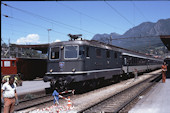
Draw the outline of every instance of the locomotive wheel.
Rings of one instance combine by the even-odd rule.
[[[126,75],[124,71],[123,70],[122,78],[123,80],[127,80],[128,79],[127,74]]]
[[[53,89],[55,89],[56,85],[55,84],[55,79],[52,79],[50,82],[50,87]]]
[[[127,79],[130,79],[131,77],[130,73],[127,74]]]
[[[123,75],[123,80],[127,80],[128,79],[128,75],[126,74]]]
[[[120,82],[120,76],[118,74],[115,78],[115,82],[118,83],[116,82]]]
[[[102,83],[100,79],[99,78],[96,82],[96,87],[99,88],[103,85],[100,83]]]
[[[85,82],[80,82],[74,83],[72,84],[72,88],[75,89],[75,94],[79,94],[85,92],[87,87],[86,86],[87,83],[84,81]]]

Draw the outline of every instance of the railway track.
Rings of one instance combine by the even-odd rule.
[[[35,98],[30,99],[21,101],[18,103],[20,104],[15,107],[15,111],[20,111],[25,110],[31,108],[37,109],[35,108],[37,107],[38,108],[39,105],[43,105],[47,103],[51,103],[50,102],[52,103],[54,98],[53,97],[51,94],[47,94],[47,95],[40,96]],[[70,93],[66,94],[63,95],[65,96],[69,96],[72,94]]]
[[[15,107],[15,111],[19,111],[33,107],[43,104],[47,103],[52,102],[53,98],[51,95],[44,95],[46,96],[37,97],[32,99],[20,101],[19,103],[20,104]]]
[[[31,97],[31,96],[27,98],[29,99],[23,99],[19,100],[19,106],[18,104],[15,108],[17,109],[15,110],[21,110],[27,108],[27,104],[25,107],[20,107],[22,106],[26,104],[26,103],[33,102],[39,100],[41,100],[43,98],[47,98],[51,96],[50,94],[42,94],[44,95],[39,94],[39,96]],[[3,106],[1,106],[1,109],[3,109]]]
[[[157,75],[152,74],[150,75],[154,75],[153,76],[142,82],[137,84],[136,85],[129,88],[108,98],[105,100],[87,108],[83,109],[84,110],[78,111],[82,113],[82,112],[86,113],[95,112],[102,112],[100,111],[107,112],[118,112],[123,108],[131,101],[137,97],[136,93],[137,95],[141,94],[142,93],[138,91],[145,91],[142,89],[146,89],[150,86],[148,85],[153,85],[153,83],[155,83],[156,78],[160,78],[159,77],[158,73]],[[35,108],[33,109],[40,108],[37,106],[46,106],[46,104],[48,104],[52,103],[53,98],[52,96],[48,94],[49,95],[44,95],[34,98],[27,100],[20,101],[20,103],[19,105],[15,107],[15,111],[19,111]],[[134,89],[139,89],[135,91],[134,90]],[[124,97],[128,97],[129,98],[124,98]],[[125,94],[123,93],[128,92]],[[76,97],[73,98],[77,98],[77,95]],[[64,96],[66,96],[65,94]]]
[[[110,112],[115,113],[119,112],[126,106],[136,98],[138,97],[149,88],[155,84],[157,84],[155,83],[161,79],[161,78],[160,74],[157,74],[150,77],[150,78],[139,83],[120,92],[100,102],[93,105],[78,112],[79,113],[101,113]]]

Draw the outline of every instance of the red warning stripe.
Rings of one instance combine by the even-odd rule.
[[[72,92],[74,95],[74,91],[76,90],[69,90],[67,91],[59,92],[59,94],[64,94],[65,93]]]

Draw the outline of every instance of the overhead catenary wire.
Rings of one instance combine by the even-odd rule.
[[[15,33],[16,35],[16,32],[17,32],[25,34],[30,34],[30,32],[21,31],[19,30],[15,30],[7,28],[3,28],[3,29],[16,31]],[[39,35],[46,36],[44,35],[48,36],[45,34],[41,34]],[[39,33],[38,32],[38,34],[39,34]]]
[[[132,39],[141,38],[160,38],[160,36],[158,35],[154,35],[156,36],[146,36],[132,37],[118,38],[111,38],[111,40],[118,40],[127,39],[131,39],[134,38]],[[25,23],[33,25],[37,27],[38,27],[45,29],[49,29],[47,28],[46,28],[43,26],[31,23],[24,20],[13,17],[7,15],[3,15],[3,16],[8,18],[12,18]],[[65,33],[60,32],[53,30],[52,31],[59,33],[63,35],[65,35]]]
[[[142,12],[136,5],[134,1],[132,0],[132,3],[135,8],[136,6],[136,8],[138,11],[143,17],[147,22],[149,20]]]
[[[47,20],[47,21],[52,23],[51,21],[48,21],[48,19],[44,19],[44,17],[42,17],[44,20]],[[1,3],[4,4],[6,6],[12,7],[12,6],[10,6],[4,3]],[[23,12],[24,10],[16,8],[17,10],[22,10]],[[58,31],[53,30],[54,32],[58,32],[59,33]],[[62,33],[60,32],[61,34],[65,34],[65,33]],[[76,10],[78,12],[81,13],[80,12]],[[30,12],[28,12],[29,14]],[[35,16],[36,14],[34,14]],[[39,16],[38,14],[37,16]],[[33,13],[30,13],[33,14]],[[89,15],[86,15],[89,16]],[[44,28],[47,29],[47,28]],[[116,39],[113,39],[116,40]],[[120,38],[119,39],[120,40]],[[106,1],[105,1],[106,2]],[[14,7],[13,7],[14,8]],[[41,16],[40,16],[41,17]],[[91,17],[91,16],[90,17]],[[93,18],[93,17],[92,18]],[[23,21],[23,20],[22,20]],[[28,22],[27,23],[28,23]],[[126,38],[127,39],[127,38]]]
[[[7,6],[16,10],[18,10],[25,13],[38,17],[47,22],[54,23],[52,22],[47,19],[43,17],[30,12],[20,9],[13,7],[4,3],[1,4],[5,4],[3,5]],[[9,16],[4,16],[7,17]],[[69,29],[68,27],[67,29]],[[71,30],[72,30],[72,29],[71,28]]]
[[[53,23],[57,24],[55,23],[59,24],[72,28],[86,32],[87,32],[94,35],[94,34],[96,34],[91,32],[78,27],[66,24],[52,19],[44,17],[45,16],[41,16],[37,14],[24,10],[14,7],[5,3],[1,3],[4,4],[6,6],[14,9],[20,11],[24,13],[26,13],[30,15],[32,15],[36,17],[40,18],[45,21],[48,22]]]
[[[50,29],[45,27],[44,26],[32,23],[28,22],[24,20],[13,17],[6,15],[3,16],[14,19],[20,22],[26,23],[27,24],[32,25],[36,27],[38,27],[42,29],[46,29],[44,30]],[[67,33],[56,31],[55,29],[51,29],[52,32],[55,32],[60,34],[64,36],[68,35],[67,34]]]
[[[57,1],[57,3],[58,3],[67,8],[72,10],[73,11],[78,13],[79,14],[83,15],[92,19],[106,25],[111,27],[112,28],[120,29],[123,30],[123,29],[112,25],[106,22],[94,17],[88,15],[73,8],[66,5],[62,3]]]
[[[135,25],[131,22],[124,16],[117,10],[115,9],[117,8],[115,8],[111,5],[105,0],[103,1],[113,10],[120,16],[125,20],[131,25],[133,26]]]
[[[31,23],[24,20],[13,17],[6,15],[2,15],[5,17],[14,19],[18,21],[26,23],[40,28],[47,29],[49,29],[43,26]],[[65,35],[66,33],[55,31],[57,30],[51,30],[53,31],[60,34]]]
[[[160,36],[158,35],[154,35],[156,36],[143,36],[135,37],[131,37],[119,38],[113,38],[110,40],[116,40],[126,39],[130,39],[134,38],[132,39],[141,38],[160,38]]]
[[[20,22],[26,23],[27,24],[32,25],[36,27],[40,27],[39,28],[47,30],[49,28],[44,27],[44,26],[32,23],[28,22],[24,20],[13,17],[3,14],[2,14],[4,17],[14,19]],[[68,35],[67,34],[67,33],[60,32],[53,29],[50,31],[58,33],[64,36]],[[13,31],[15,31],[14,29]],[[16,33],[15,32],[15,34],[16,34]]]
[[[1,41],[6,44],[2,38],[1,37]],[[1,44],[2,46],[2,43]]]

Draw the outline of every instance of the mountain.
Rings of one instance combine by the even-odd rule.
[[[93,36],[92,40],[97,40],[106,43],[110,43],[113,45],[125,48],[130,49],[137,51],[146,52],[150,51],[152,49],[159,48],[163,46],[164,46],[162,42],[158,36],[161,35],[170,35],[170,18],[168,19],[163,19],[159,20],[155,23],[151,22],[144,22],[139,25],[132,28],[127,31],[122,35],[116,33],[106,34],[97,34]],[[112,38],[112,42],[109,42],[109,39]],[[114,39],[121,38],[123,39],[116,40]],[[138,38],[133,38],[136,37]],[[125,39],[126,38],[128,39]]]
[[[135,37],[140,36],[150,36],[165,35],[169,35],[170,33],[170,18],[168,19],[162,19],[158,21],[155,23],[149,22],[145,22],[133,28],[128,30],[128,31],[123,34],[124,38],[125,37],[137,36]]]
[[[108,43],[108,39],[113,38],[111,39],[119,37],[122,35],[115,33],[108,34],[104,33],[106,34],[97,34],[93,36],[92,40],[97,40],[103,42]]]

